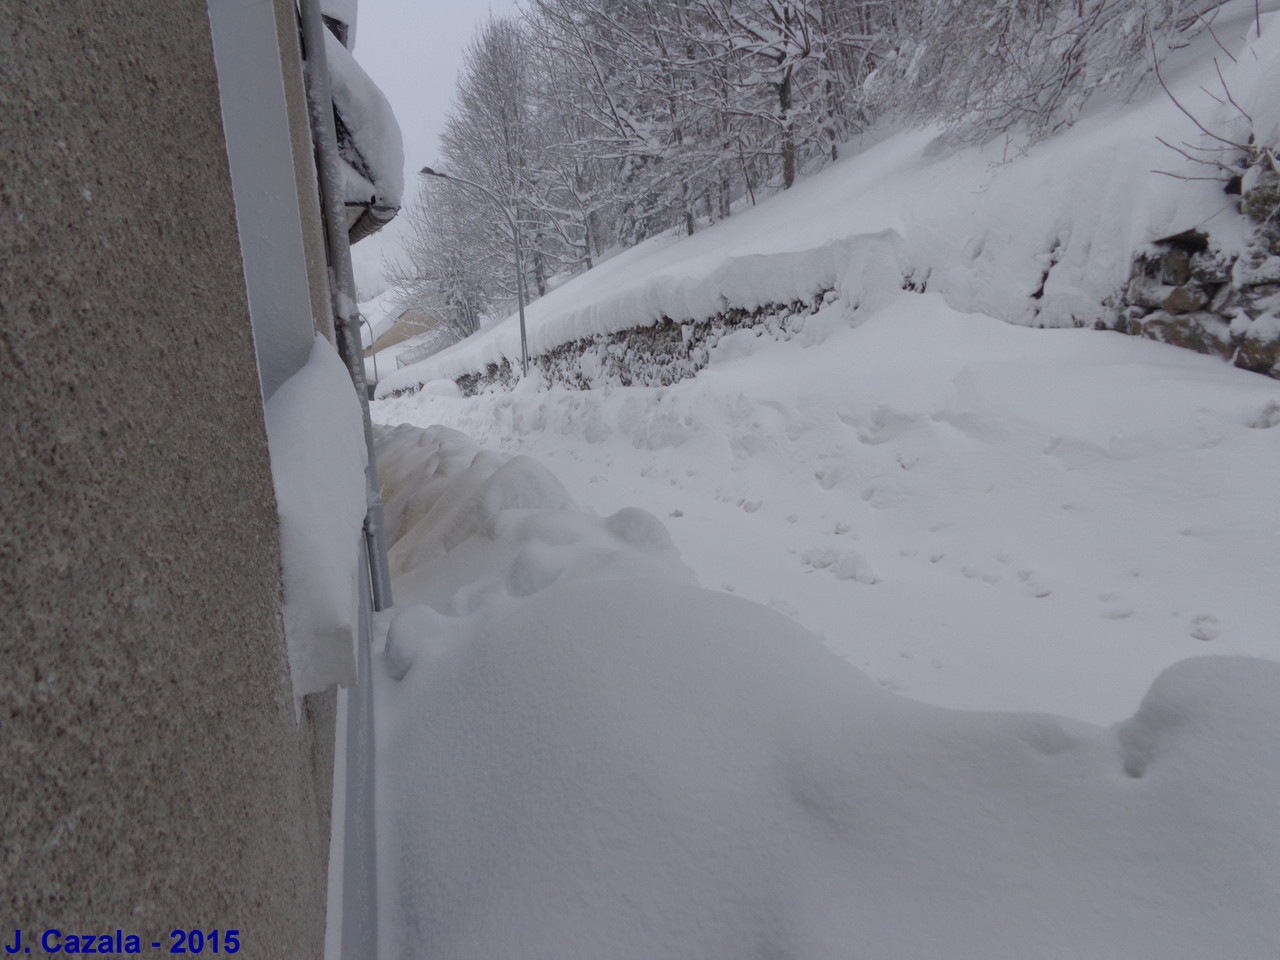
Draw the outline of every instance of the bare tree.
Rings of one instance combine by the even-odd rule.
[[[1085,101],[1095,92],[1125,83],[1148,70],[1147,52],[1153,38],[1172,38],[1195,23],[1196,5],[1190,0],[965,0],[916,0],[903,6],[895,57],[877,72],[873,85],[883,106],[914,120],[942,121],[955,139],[980,140],[1018,128],[1040,137],[1073,122]]]
[[[517,224],[529,292],[541,296],[554,276],[586,269],[610,248],[630,245],[675,226],[691,234],[701,220],[727,217],[743,197],[754,203],[761,188],[790,188],[804,170],[837,159],[840,145],[879,115],[941,123],[957,138],[982,139],[1020,127],[1038,136],[1071,122],[1091,93],[1127,82],[1147,69],[1146,52],[1153,38],[1177,39],[1216,0],[530,0],[521,18],[488,20],[467,50],[442,144],[445,167],[502,197]],[[395,282],[446,315],[459,336],[474,328],[480,316],[516,299],[513,254],[507,219],[451,185],[436,185],[409,216],[415,230],[410,265],[402,265]]]
[[[475,332],[488,305],[500,294],[492,287],[485,264],[476,262],[475,251],[483,248],[484,238],[476,235],[473,211],[466,209],[465,201],[450,190],[425,188],[418,201],[408,205],[401,213],[411,230],[406,240],[404,257],[389,264],[386,277],[395,291],[397,302],[430,318],[429,325],[440,330],[445,341],[461,340]]]

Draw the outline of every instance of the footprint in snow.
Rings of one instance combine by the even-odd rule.
[[[852,580],[866,584],[876,584],[881,580],[868,562],[856,552],[828,547],[813,548],[802,555],[801,561],[804,565],[817,569],[825,569],[841,580]]]
[[[966,565],[961,568],[961,572],[964,577],[968,579],[979,579],[986,583],[994,585],[1000,582],[1002,578],[999,574],[991,573],[986,573],[975,567]]]
[[[1021,568],[1016,571],[1016,577],[1019,583],[1019,589],[1022,595],[1038,599],[1042,599],[1052,594],[1052,588],[1035,578],[1035,571],[1030,568]]]
[[[1280,425],[1280,405],[1274,401],[1270,401],[1255,418],[1247,423],[1248,427],[1256,429],[1270,429]]]
[[[824,467],[815,471],[814,475],[816,480],[823,489],[829,490],[833,488],[839,479],[839,471],[835,468]]]
[[[1211,614],[1200,614],[1193,617],[1190,635],[1195,639],[1208,642],[1218,638],[1220,631],[1220,623],[1217,617]]]

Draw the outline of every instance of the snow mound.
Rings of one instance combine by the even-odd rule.
[[[649,576],[692,580],[691,574],[679,562],[669,536],[659,520],[637,508],[625,508],[604,519],[579,511],[561,483],[536,460],[479,449],[460,432],[439,426],[422,430],[406,425],[378,432],[376,443],[388,527],[393,543],[389,552],[392,575],[398,578],[395,594],[400,607],[426,604],[443,614],[460,616],[501,604],[501,599],[533,596],[565,575],[572,579]]]
[[[386,957],[583,960],[746,957],[1017,959],[1262,957],[1280,944],[1280,808],[1280,665],[1243,658],[1203,658],[1180,663],[1158,679],[1134,718],[1112,729],[1043,715],[960,712],[908,701],[879,688],[790,620],[748,601],[699,589],[677,559],[660,521],[640,511],[622,511],[605,520],[577,511],[561,486],[529,459],[482,452],[454,430],[400,428],[380,434],[380,467],[400,532],[396,613],[377,675],[381,942]]]
[[[364,575],[361,549],[366,503],[366,449],[361,409],[353,393],[348,371],[332,345],[317,335],[306,365],[283,383],[266,404],[266,420],[280,526],[284,602],[283,619],[295,697],[324,690],[335,683],[350,687],[356,680],[355,640],[359,614],[359,577]]]

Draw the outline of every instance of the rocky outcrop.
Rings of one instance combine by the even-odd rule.
[[[1220,355],[1241,368],[1280,377],[1280,257],[1263,247],[1251,247],[1243,256],[1227,257],[1210,249],[1191,253],[1157,241],[1156,250],[1137,257],[1124,297],[1124,310],[1116,324],[1116,329],[1202,352]]]
[[[1209,234],[1194,230],[1159,239],[1134,259],[1128,284],[1118,299],[1116,329],[1205,353],[1218,355],[1242,368],[1280,378],[1280,177],[1268,152],[1264,151],[1241,179],[1228,184],[1228,191],[1240,193],[1239,212],[1253,224],[1250,241],[1242,255],[1227,255],[1217,248]]]

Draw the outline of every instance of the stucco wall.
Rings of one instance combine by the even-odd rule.
[[[279,538],[204,0],[126,0],[108,5],[82,0],[30,0],[7,8],[0,45],[0,657],[0,937],[45,930],[133,933],[168,945],[171,928],[239,929],[244,957],[318,957],[322,944],[333,697],[315,698],[295,722],[279,618]]]

